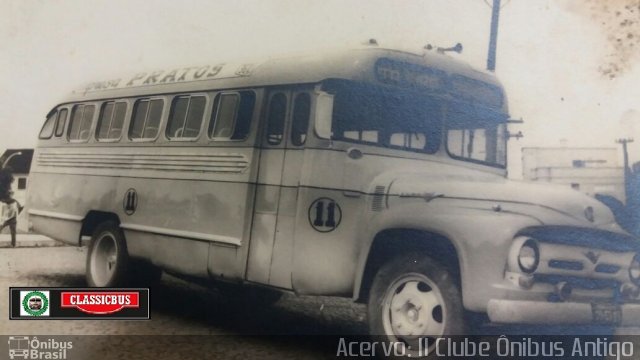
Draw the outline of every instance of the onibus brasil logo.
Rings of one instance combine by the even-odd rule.
[[[39,339],[35,336],[31,337],[27,336],[10,336],[8,342],[9,358],[13,360],[17,358],[26,359],[67,359],[67,351],[73,348],[72,341],[58,341],[52,338],[44,340]]]
[[[20,297],[21,301],[20,314],[22,316],[49,316],[49,291],[20,291]]]

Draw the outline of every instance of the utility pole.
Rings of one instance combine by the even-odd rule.
[[[494,72],[496,65],[496,57],[497,41],[498,33],[499,17],[501,5],[501,0],[493,0],[491,22],[490,37],[488,54],[487,65],[487,70]]]
[[[632,143],[634,140],[631,138],[622,138],[615,141],[617,142],[615,143],[622,144],[623,149],[624,161],[624,173],[625,195],[625,203],[629,203],[628,202],[632,195],[631,192],[631,170],[629,166],[628,143]]]

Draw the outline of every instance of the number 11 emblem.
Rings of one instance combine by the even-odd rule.
[[[312,203],[309,209],[309,220],[310,224],[316,231],[323,232],[328,232],[332,231],[338,227],[341,221],[342,214],[340,206],[332,199],[328,198],[319,198]]]

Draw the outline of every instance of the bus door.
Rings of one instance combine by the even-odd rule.
[[[303,148],[307,134],[311,102],[309,93],[301,90],[274,90],[269,93],[266,111],[264,115],[264,128],[259,167],[247,273],[247,280],[283,288],[291,288],[291,276],[294,230],[296,219],[299,184],[304,153]]]

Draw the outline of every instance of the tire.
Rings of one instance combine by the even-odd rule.
[[[99,225],[93,233],[87,254],[86,269],[86,278],[87,282],[90,287],[120,287],[126,285],[128,272],[130,267],[130,260],[127,251],[125,238],[117,223],[110,220]]]
[[[442,336],[465,334],[464,312],[460,290],[454,279],[445,267],[428,257],[420,254],[406,254],[394,258],[384,264],[376,274],[369,294],[368,311],[369,331],[372,336],[383,341],[404,343],[407,354],[412,357],[427,356],[425,343],[428,338],[429,349],[436,338]],[[418,353],[420,347],[418,342],[422,342],[422,352]]]

